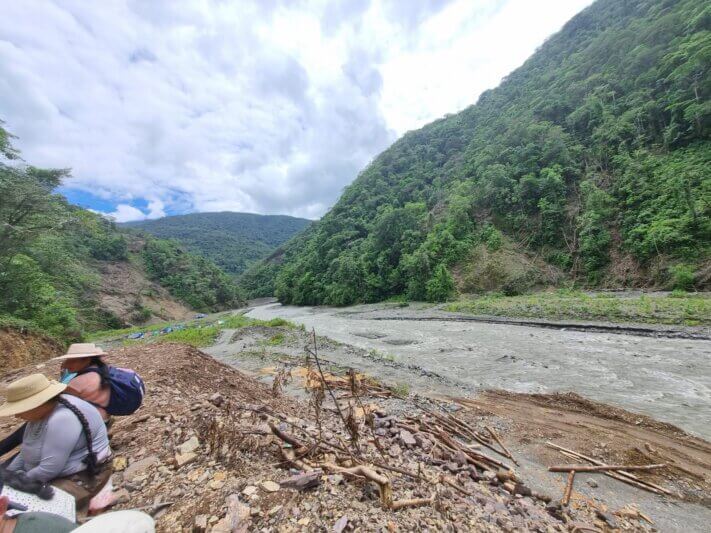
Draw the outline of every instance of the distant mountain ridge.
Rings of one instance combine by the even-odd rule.
[[[177,240],[193,252],[202,254],[212,260],[227,272],[236,275],[240,274],[252,264],[268,256],[279,246],[290,239],[309,225],[310,220],[284,215],[264,215],[224,211],[225,212],[197,213],[165,217],[160,219],[124,223],[122,226],[145,232],[160,238]]]
[[[239,280],[250,296],[275,294],[281,302],[300,305],[346,305],[403,296],[412,300],[443,301],[460,294],[496,291],[514,295],[540,287],[572,284],[590,287],[659,287],[684,290],[709,288],[711,277],[711,6],[697,0],[598,0],[568,22],[496,88],[483,93],[476,104],[406,134],[369,163],[326,215],[268,259],[252,268]]]

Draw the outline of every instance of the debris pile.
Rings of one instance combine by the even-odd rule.
[[[123,348],[112,353],[111,364],[135,368],[147,382],[146,404],[133,416],[117,419],[111,430],[118,508],[140,508],[156,517],[159,531],[211,532],[244,531],[513,531],[603,531],[615,527],[641,531],[649,528],[631,506],[626,514],[613,516],[592,506],[565,507],[547,495],[529,489],[516,471],[516,459],[497,430],[476,427],[434,401],[405,400],[407,416],[389,411],[385,388],[352,371],[341,377],[325,373],[313,348],[305,384],[309,402],[297,401],[185,345],[163,344]],[[58,371],[53,362],[40,369],[49,375]]]

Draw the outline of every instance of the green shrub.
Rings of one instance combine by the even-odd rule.
[[[441,302],[445,301],[454,295],[455,291],[455,286],[453,278],[444,264],[439,264],[435,270],[434,275],[426,284],[426,296],[428,301],[435,302]]]
[[[485,243],[489,251],[493,252],[498,250],[502,247],[503,238],[501,232],[491,225],[487,225],[482,232],[482,239]]]
[[[679,264],[669,268],[671,279],[672,288],[676,290],[689,291],[693,290],[694,286],[694,268],[685,264]]]
[[[167,288],[177,298],[185,302],[195,309],[210,312],[218,311],[233,307],[239,307],[244,301],[234,281],[209,260],[185,251],[177,242],[148,239],[142,254],[146,269],[151,278]]]
[[[131,316],[131,322],[141,323],[145,322],[150,319],[153,315],[152,311],[148,308],[139,304],[134,310]]]

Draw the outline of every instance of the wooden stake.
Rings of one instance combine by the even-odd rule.
[[[567,480],[566,488],[565,489],[563,498],[561,502],[563,506],[568,506],[572,493],[574,481],[575,473],[576,475],[575,469],[569,472]]]

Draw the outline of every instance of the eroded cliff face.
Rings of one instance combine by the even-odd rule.
[[[12,328],[2,328],[0,332],[0,372],[5,372],[31,364],[41,362],[63,353],[63,347],[59,342],[44,336]]]

